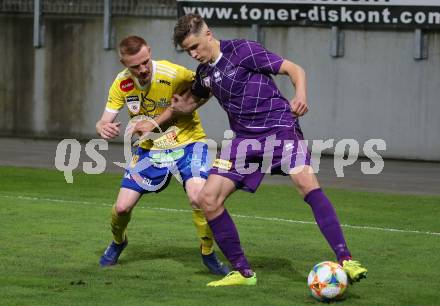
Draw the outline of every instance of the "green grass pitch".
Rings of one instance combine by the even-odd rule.
[[[197,240],[188,203],[180,185],[175,182],[162,194],[145,196],[135,210],[129,228],[130,243],[120,258],[120,265],[101,270],[97,261],[112,237],[109,228],[110,208],[117,193],[121,176],[106,174],[96,175],[74,174],[74,184],[66,184],[62,172],[0,166],[0,287],[2,291],[0,305],[264,305],[321,305],[310,296],[306,284],[307,274],[316,262],[334,259],[333,254],[313,221],[311,211],[291,187],[262,185],[255,195],[238,192],[228,199],[227,206],[235,219],[245,251],[258,276],[258,286],[251,287],[207,288],[206,283],[219,277],[207,273],[199,258]],[[440,197],[396,195],[325,189],[337,210],[349,246],[355,258],[361,260],[369,270],[368,279],[348,288],[345,300],[336,305],[438,305],[439,291],[437,287],[440,268]]]

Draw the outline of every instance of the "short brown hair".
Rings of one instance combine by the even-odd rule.
[[[146,41],[141,37],[137,36],[129,36],[125,38],[119,43],[119,54],[120,56],[127,55],[133,55],[138,53],[142,47],[143,46],[148,46]]]
[[[205,22],[201,16],[197,14],[189,14],[183,16],[179,18],[174,28],[174,32],[173,39],[175,47],[180,46],[187,37],[192,34],[199,34],[205,24]]]

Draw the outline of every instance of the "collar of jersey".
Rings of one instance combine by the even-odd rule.
[[[151,78],[150,83],[143,86],[140,84],[138,79],[134,76],[132,76],[134,80],[136,86],[141,89],[144,90],[149,88],[153,82],[154,78],[155,78],[156,70],[156,61],[152,60],[152,74]]]
[[[221,51],[220,53],[216,59],[212,64],[210,63],[209,62],[209,66],[213,67],[214,66],[217,64],[223,55],[223,54]]]

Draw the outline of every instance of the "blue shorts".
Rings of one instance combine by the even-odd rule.
[[[195,142],[182,147],[165,150],[147,150],[139,147],[133,156],[132,160],[126,169],[124,176],[122,180],[121,187],[130,189],[138,192],[142,194],[153,192],[158,193],[167,187],[173,175],[185,185],[186,181],[191,178],[196,177],[207,178],[210,164],[208,158],[208,147],[206,143],[200,142]]]

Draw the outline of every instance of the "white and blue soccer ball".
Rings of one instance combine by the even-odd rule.
[[[308,286],[313,297],[320,301],[328,302],[332,300],[341,299],[343,296],[348,284],[348,279],[346,273],[341,266],[337,263],[329,261],[325,261],[315,265],[308,275]]]

